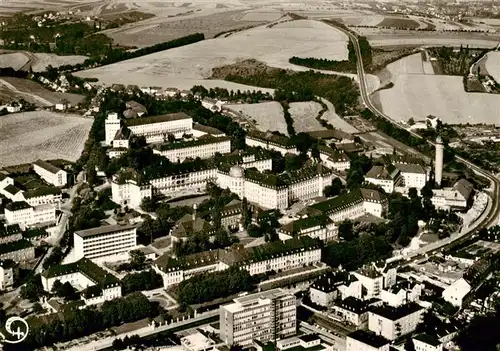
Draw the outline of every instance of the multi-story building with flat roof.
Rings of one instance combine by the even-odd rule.
[[[67,183],[67,172],[45,161],[41,160],[37,160],[37,161],[33,163],[33,168],[36,173],[44,180],[48,183],[58,187],[65,186]]]
[[[3,291],[7,290],[12,288],[14,284],[14,270],[16,263],[12,260],[0,260],[0,290]]]
[[[386,305],[373,308],[368,312],[368,329],[389,340],[394,340],[400,337],[414,332],[417,326],[422,320],[422,316],[426,309],[413,302],[397,307],[391,307]]]
[[[362,330],[358,330],[346,336],[346,351],[390,351],[390,341],[383,337],[370,332],[364,331]]]
[[[275,289],[259,293],[245,296],[234,299],[234,302],[220,307],[220,337],[225,344],[246,346],[251,344],[254,339],[262,342],[273,341],[288,337],[296,333],[296,299],[294,295],[287,293],[281,289]]]
[[[74,248],[76,257],[79,258],[85,257],[91,259],[95,259],[115,255],[124,254],[129,252],[137,246],[137,242],[136,225],[109,225],[75,232],[74,235]]]
[[[45,204],[36,206],[32,206],[24,201],[8,203],[5,208],[5,217],[7,224],[11,225],[14,224],[18,224],[23,229],[30,227],[36,224],[43,224],[41,223],[53,224],[56,220],[56,206],[53,204]]]

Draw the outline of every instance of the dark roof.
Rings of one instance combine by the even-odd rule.
[[[279,135],[269,132],[263,132],[255,130],[252,130],[247,133],[247,137],[259,140],[273,144],[279,145],[286,148],[295,148],[295,146],[292,142],[291,139],[285,136]]]
[[[345,132],[339,129],[328,129],[324,130],[321,130],[305,132],[308,134],[312,137],[314,138],[321,139],[333,139],[340,140],[347,139],[352,140],[355,138],[350,134]]]
[[[227,250],[222,250],[219,256],[219,260],[229,265],[243,265],[266,260],[271,258],[284,256],[298,251],[302,251],[310,249],[320,248],[319,247],[316,241],[308,236],[299,236],[301,237],[291,239],[284,241],[278,241],[254,247],[244,248],[241,246],[237,246]]]
[[[5,208],[10,211],[15,211],[23,209],[31,208],[31,207],[27,202],[23,201],[15,201],[17,202],[13,202],[6,205]]]
[[[302,335],[298,336],[298,338],[305,342],[309,342],[320,339],[320,337],[316,334],[304,334],[306,335]]]
[[[320,145],[318,148],[320,153],[328,156],[331,161],[334,162],[345,162],[350,160],[350,159],[344,150],[337,150],[327,146]]]
[[[0,267],[4,268],[5,269],[9,269],[14,267],[18,264],[12,260],[8,259],[4,259],[6,260],[0,260]]]
[[[194,123],[193,125],[193,129],[196,130],[209,134],[214,135],[224,135],[224,133],[218,129],[208,126],[197,123]]]
[[[24,192],[23,196],[27,199],[29,198],[33,198],[38,197],[50,195],[58,195],[62,194],[60,189],[56,187],[43,186],[38,188]]]
[[[48,171],[54,174],[55,174],[60,171],[61,171],[61,169],[45,161],[38,159],[40,160],[35,161],[34,164],[34,165],[38,165],[39,167],[43,168]]]
[[[387,199],[386,195],[378,190],[365,188],[361,188],[360,190],[362,196],[364,200],[374,202],[383,202],[387,200]]]
[[[128,230],[135,228],[137,226],[134,224],[128,224],[122,225],[118,224],[116,225],[110,225],[92,228],[75,232],[75,234],[83,238],[93,236],[110,233],[121,231]]]
[[[461,180],[457,181],[453,187],[453,189],[458,191],[465,199],[469,199],[469,198],[473,191],[473,185],[465,179],[459,179]]]
[[[393,321],[395,321],[414,313],[423,309],[424,308],[415,303],[413,302],[397,307],[383,306],[374,307],[369,311],[377,315]]]
[[[333,223],[332,220],[325,216],[314,216],[300,219],[281,226],[280,231],[287,233],[294,236],[302,231],[302,230],[314,227],[319,226],[323,228],[328,224]]]
[[[0,173],[0,181],[2,181],[8,177],[8,175],[1,172]]]
[[[333,198],[322,202],[317,203],[313,205],[309,206],[309,208],[318,211],[327,215],[359,203],[363,201],[361,190],[356,189],[346,193],[344,193]]]
[[[219,255],[219,251],[215,250],[216,251],[207,251],[190,255],[173,258],[170,253],[166,253],[162,255],[155,260],[155,264],[163,271],[174,271],[180,269],[190,269],[204,266],[212,264],[218,262]]]
[[[390,341],[381,336],[378,335],[372,332],[365,331],[361,330],[358,330],[354,332],[347,335],[348,338],[351,338],[371,346],[375,348],[379,348],[386,345],[390,344]]]
[[[22,239],[20,240],[19,240],[2,244],[0,244],[0,254],[3,254],[16,251],[22,250],[33,246],[29,241]]]
[[[19,225],[17,224],[12,224],[14,225],[10,225],[4,226],[6,225],[0,225],[0,237],[7,237],[12,235],[19,234],[21,233],[21,229]]]
[[[126,120],[125,122],[128,127],[133,126],[149,124],[165,122],[177,120],[189,119],[193,118],[183,112],[177,112],[179,113],[174,113],[163,115],[156,116],[144,117],[133,119]]]
[[[22,233],[23,238],[28,239],[28,240],[31,239],[41,237],[47,237],[49,236],[48,232],[44,229],[40,228],[37,228],[33,229],[27,230]]]
[[[397,163],[393,165],[402,172],[409,173],[415,173],[422,174],[426,174],[426,170],[419,164],[418,164]]]
[[[131,100],[131,101],[126,102],[126,107],[133,110],[134,112],[138,112],[147,113],[147,109],[141,104],[135,101]]]
[[[339,285],[346,283],[350,280],[350,276],[348,272],[343,271],[339,272],[329,272],[321,276],[313,282],[313,283],[310,287],[323,292],[328,293],[335,291]],[[352,278],[356,279],[355,277]]]
[[[345,299],[335,304],[338,306],[342,308],[358,314],[365,313],[368,309],[368,304],[364,301],[356,298],[352,296],[350,296]]]
[[[394,179],[393,173],[392,172],[390,173],[386,168],[386,167],[378,165],[374,165],[366,175],[366,178],[383,179],[387,180],[391,180]]]
[[[114,140],[126,140],[130,138],[131,133],[130,129],[124,126],[122,126],[116,133],[114,137]]]
[[[53,266],[43,272],[42,275],[47,278],[57,277],[73,273],[80,272],[97,285],[98,285],[102,288],[109,286],[119,284],[119,279],[114,276],[103,269],[88,259],[87,258],[83,258],[71,264]]]
[[[18,193],[22,191],[22,190],[13,185],[9,184],[4,189],[4,190],[12,195],[16,195]]]
[[[184,237],[188,236],[193,233],[202,232],[206,232],[211,231],[214,229],[210,223],[199,217],[195,217],[193,220],[193,216],[189,214],[185,214],[176,224],[172,231],[172,235],[178,237]]]
[[[413,339],[415,339],[422,342],[432,346],[435,347],[440,346],[442,343],[434,336],[425,333],[421,333],[423,334],[420,334],[413,336]]]

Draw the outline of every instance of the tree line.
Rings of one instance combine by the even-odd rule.
[[[353,43],[349,40],[348,47],[348,59],[340,61],[336,60],[331,60],[322,58],[318,58],[312,57],[302,58],[294,56],[288,60],[293,64],[319,70],[328,70],[341,72],[356,73],[357,71],[357,60],[355,51]]]

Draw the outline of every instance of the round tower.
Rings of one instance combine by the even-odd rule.
[[[435,181],[436,185],[441,186],[443,168],[444,146],[442,140],[440,136],[439,135],[436,139],[435,150]]]

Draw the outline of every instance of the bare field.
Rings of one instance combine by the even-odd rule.
[[[2,138],[0,142],[0,167],[33,162],[38,159],[64,159],[70,161],[77,161],[82,151],[93,121],[92,119],[86,119],[76,115],[61,114],[45,111],[28,112],[12,114],[0,117],[0,134]]]
[[[0,98],[15,100],[22,99],[41,107],[48,107],[60,102],[62,99],[66,99],[73,105],[75,105],[82,101],[84,97],[80,95],[67,93],[55,92],[49,90],[35,82],[25,79],[10,77],[2,77],[0,80]]]
[[[290,103],[289,111],[294,122],[294,127],[296,132],[303,132],[324,129],[321,125],[316,119],[319,113],[322,109],[322,106],[318,102],[310,101],[308,102],[296,102]]]
[[[29,60],[27,56],[22,53],[19,53],[15,52],[17,53],[12,53],[4,54],[0,55],[0,67],[2,68],[6,68],[11,67],[15,70],[18,70],[26,64],[27,64]]]
[[[379,34],[368,36],[368,39],[372,47],[393,46],[415,46],[419,45],[438,46],[451,46],[458,47],[467,45],[471,48],[495,48],[498,43],[497,38],[489,38],[479,39],[463,37],[462,38],[456,37],[448,37],[445,35],[438,37],[427,36],[418,34],[412,37],[406,36],[408,37],[390,37],[389,32],[388,35],[383,35]]]
[[[392,27],[402,29],[415,29],[420,27],[420,23],[416,21],[411,19],[406,18],[390,17],[386,17],[376,26],[385,27]]]
[[[94,77],[104,84],[120,83],[124,84],[155,85],[185,89],[197,84],[241,89],[238,85],[205,80],[211,76],[213,68],[232,64],[247,59],[255,58],[271,67],[286,68],[292,68],[288,61],[291,56],[324,58],[332,60],[343,60],[347,58],[347,37],[341,32],[323,23],[309,20],[300,20],[292,22],[281,23],[271,28],[259,27],[237,33],[225,38],[212,39],[181,47],[77,73],[75,75],[82,77]]]
[[[266,102],[253,104],[235,104],[225,105],[225,107],[248,116],[250,119],[255,120],[257,127],[260,131],[278,131],[287,135],[287,126],[284,119],[284,112],[281,104],[275,101]]]
[[[89,57],[85,56],[74,55],[72,56],[60,56],[55,54],[41,53],[33,53],[36,59],[32,67],[33,72],[40,72],[45,70],[47,66],[51,65],[51,66],[56,68],[65,65],[72,65],[85,62],[84,61]]]
[[[500,54],[499,50],[494,52],[490,52],[487,54],[487,58],[485,63],[487,72],[498,82],[500,82]]]
[[[500,109],[500,99],[495,94],[468,93],[464,91],[462,77],[454,76],[403,74],[394,78],[394,88],[378,91],[383,110],[385,113],[396,120],[407,120],[412,117],[416,120],[423,119],[430,114],[437,116],[445,122],[454,124],[463,123],[487,123],[500,125],[499,113]]]

